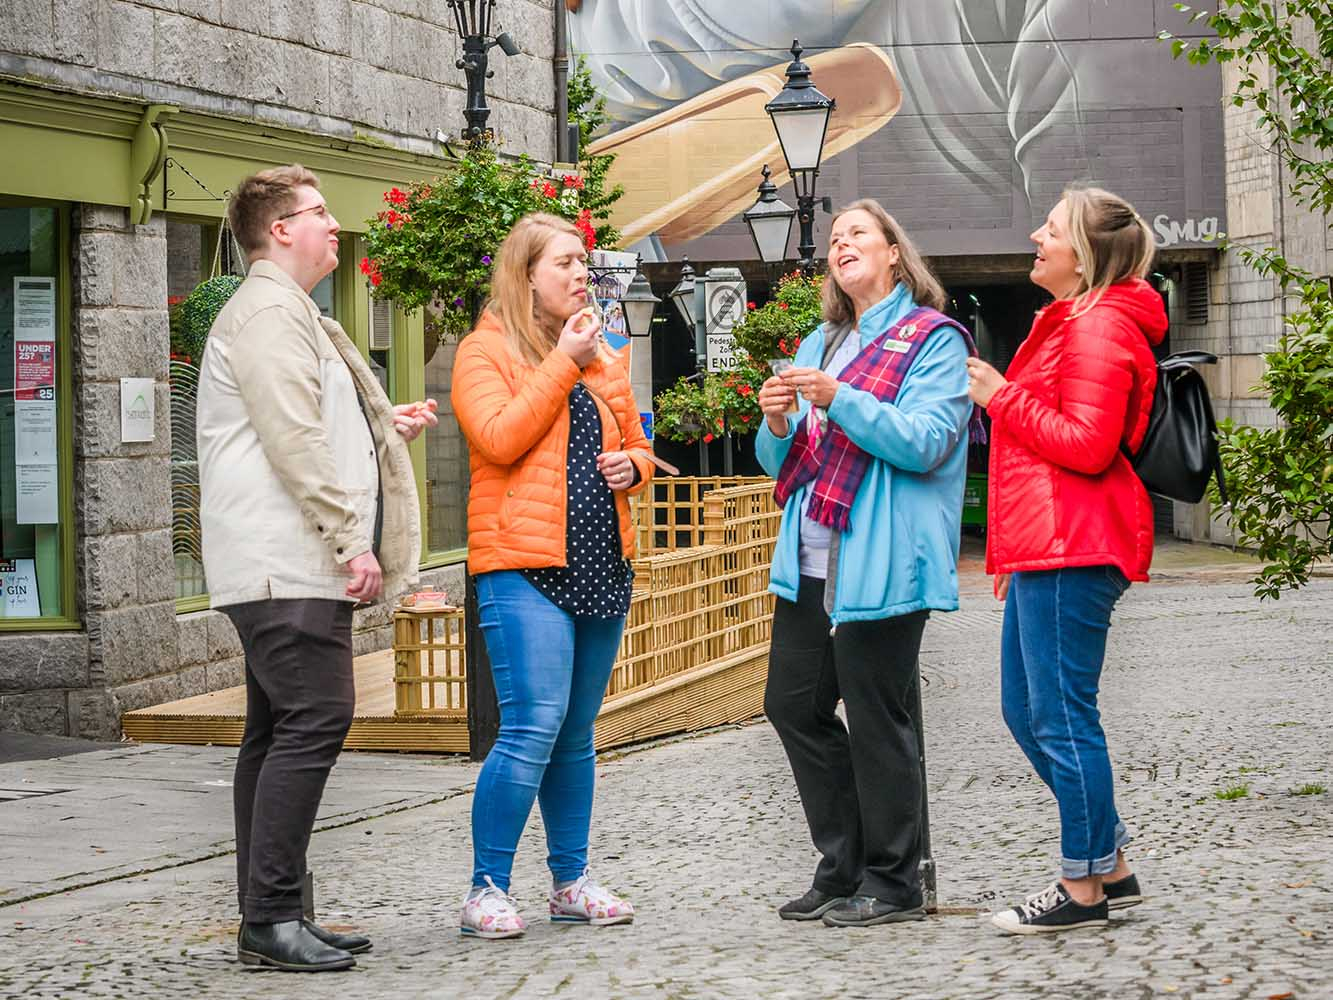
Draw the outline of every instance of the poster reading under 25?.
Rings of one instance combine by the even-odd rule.
[[[58,521],[58,501],[57,412],[55,390],[56,325],[55,318],[55,279],[51,277],[15,277],[14,281],[15,461],[16,503],[16,522],[22,524],[52,524]]]

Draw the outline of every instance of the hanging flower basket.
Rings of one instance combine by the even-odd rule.
[[[218,314],[243,281],[242,277],[231,275],[222,275],[207,279],[194,288],[174,309],[172,315],[172,349],[174,353],[190,359],[196,364],[201,356],[211,327]]]

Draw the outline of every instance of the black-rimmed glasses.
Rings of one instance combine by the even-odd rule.
[[[308,212],[317,212],[323,215],[327,215],[327,204],[319,204],[310,206],[287,213],[278,217],[278,221],[285,220],[298,215]]]

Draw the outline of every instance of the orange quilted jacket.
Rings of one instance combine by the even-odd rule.
[[[635,538],[627,497],[650,483],[655,467],[632,394],[627,369],[618,361],[595,360],[582,371],[566,353],[555,349],[535,368],[516,356],[497,319],[487,312],[458,348],[452,380],[452,406],[470,448],[471,484],[468,507],[469,572],[474,573],[566,565],[567,457],[570,422],[568,396],[581,379],[596,402],[601,419],[603,451],[627,451],[639,472],[638,482],[631,490],[614,492],[624,556],[634,556]]]

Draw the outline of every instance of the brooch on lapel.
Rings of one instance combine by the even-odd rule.
[[[909,323],[898,330],[894,336],[886,339],[883,345],[884,349],[896,353],[905,353],[911,349],[910,341],[917,331],[916,323]]]

